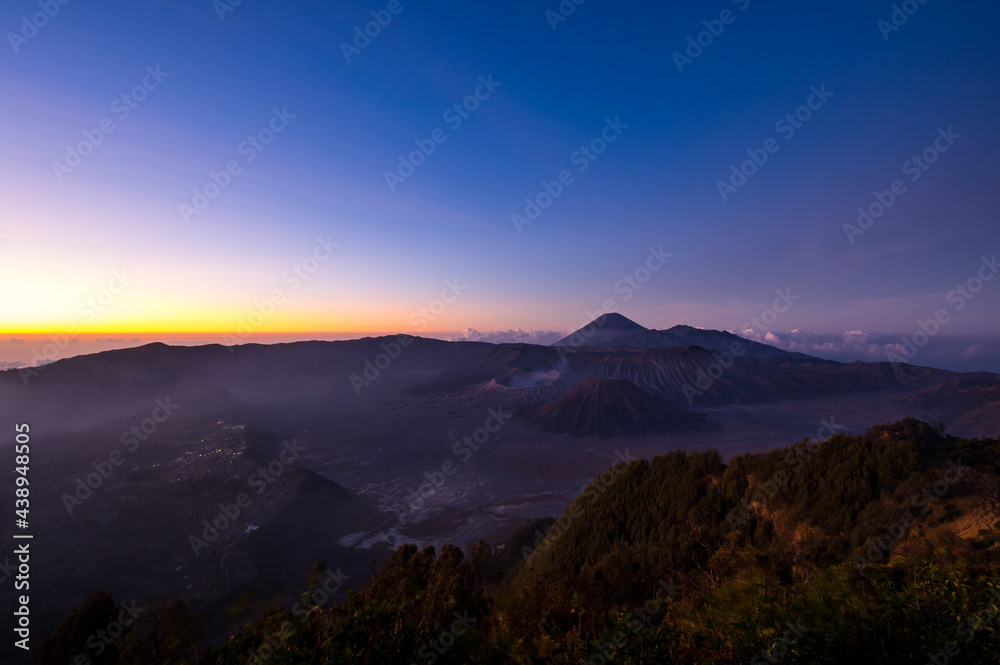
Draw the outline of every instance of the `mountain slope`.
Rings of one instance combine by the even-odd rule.
[[[911,419],[875,428],[857,437],[839,434],[822,443],[794,445],[767,453],[742,455],[725,465],[716,451],[688,455],[678,451],[654,459],[632,462],[606,472],[616,479],[596,504],[592,499],[598,480],[559,519],[566,527],[550,532],[544,545],[540,541],[521,574],[523,584],[540,581],[562,568],[577,571],[610,563],[617,546],[656,548],[667,567],[709,565],[714,551],[721,551],[736,543],[767,550],[772,557],[786,558],[802,567],[832,565],[868,557],[867,545],[909,509],[916,523],[895,536],[894,548],[868,563],[887,562],[890,555],[932,553],[934,540],[949,541],[941,533],[941,524],[954,525],[954,533],[974,538],[978,530],[965,527],[970,519],[988,528],[1000,523],[1000,489],[995,470],[1000,458],[1000,440],[973,442],[947,437],[925,423]],[[565,519],[583,510],[587,520]]]
[[[277,640],[269,653],[275,662],[311,656],[311,662],[408,662],[414,654],[431,660],[438,636],[464,619],[469,629],[451,643],[441,663],[526,662],[560,665],[582,662],[663,663],[739,665],[780,661],[788,665],[831,665],[860,662],[894,665],[922,663],[961,636],[962,663],[993,664],[1000,649],[1000,630],[991,624],[1000,596],[1000,480],[1000,441],[956,440],[919,421],[905,420],[855,436],[840,435],[820,445],[798,444],[769,453],[745,455],[725,465],[716,450],[689,455],[679,452],[617,465],[594,480],[561,516],[530,522],[499,547],[398,547],[350,599],[329,612],[308,613],[287,640]],[[297,615],[280,607],[244,626],[213,653],[217,665],[244,662],[266,635]]]
[[[857,363],[846,365],[838,362],[809,358],[776,357],[772,358],[734,357],[695,346],[664,349],[648,349],[605,347],[566,348],[523,345],[498,345],[449,368],[430,381],[418,384],[409,389],[412,394],[427,397],[460,399],[468,404],[499,405],[515,410],[555,399],[588,378],[623,379],[656,397],[682,407],[706,407],[773,403],[796,399],[868,393],[882,390],[913,391],[955,380],[963,376],[957,373],[914,366],[900,366],[898,374],[889,363]]]
[[[651,331],[618,313],[609,313],[600,316],[586,326],[572,333],[566,337],[554,343],[553,346],[610,346],[618,345],[617,341],[623,337],[645,333]]]
[[[398,389],[400,381],[413,382],[420,376],[428,380],[443,369],[494,347],[490,344],[411,338],[408,346],[399,348],[397,336],[333,342],[301,342],[269,345],[251,344],[233,347],[214,345],[194,347],[170,346],[160,343],[69,358],[23,372],[15,369],[0,372],[0,418],[29,419],[44,422],[49,432],[71,431],[100,426],[115,420],[148,416],[157,399],[183,400],[181,415],[215,407],[210,395],[224,391],[251,405],[326,403],[339,396],[357,403],[357,398]],[[356,392],[352,376],[363,381]],[[395,357],[389,358],[387,347]]]
[[[918,414],[932,420],[947,423],[949,432],[958,436],[973,437],[984,437],[995,436],[1000,430],[1000,378],[993,375],[987,375],[980,378],[971,377],[924,389],[901,400],[901,404],[911,408]]]
[[[650,330],[619,314],[613,313],[600,316],[589,324],[553,344],[553,346],[572,347],[615,347],[649,349],[661,349],[698,346],[707,350],[721,353],[730,352],[737,347],[748,357],[765,358],[780,357],[811,358],[807,355],[788,351],[740,337],[729,332],[695,328],[690,326],[678,325],[666,330]]]
[[[678,325],[660,332],[677,340],[677,346],[698,346],[711,351],[723,352],[731,350],[733,343],[739,343],[746,351],[747,355],[760,358],[787,357],[806,359],[813,357],[802,353],[788,351],[769,345],[746,339],[729,332],[695,328],[684,325]]]
[[[520,415],[521,420],[528,425],[552,433],[609,438],[620,436],[639,436],[649,434],[686,431],[707,425],[707,418],[672,405],[651,395],[628,381],[604,378],[591,378],[584,381],[554,401],[527,408]]]

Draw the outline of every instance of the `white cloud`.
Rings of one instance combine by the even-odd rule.
[[[469,341],[484,342],[496,344],[513,343],[522,343],[542,345],[549,345],[565,337],[566,333],[551,331],[537,331],[533,330],[525,331],[520,329],[512,330],[481,332],[468,327],[460,336],[449,338],[449,341]]]
[[[850,330],[839,333],[813,333],[797,329],[790,332],[772,332],[764,333],[753,330],[743,331],[742,337],[787,350],[844,362],[859,360],[870,362],[886,362],[890,352],[905,357],[908,352],[900,336],[859,330]],[[918,365],[925,365],[963,371],[997,371],[1000,366],[1000,340],[995,336],[984,336],[985,342],[970,344],[968,337],[940,335],[934,338],[929,346],[919,352],[912,362]]]
[[[984,345],[978,344],[974,344],[963,350],[961,356],[966,359],[971,360],[981,357],[987,354],[988,350]]]

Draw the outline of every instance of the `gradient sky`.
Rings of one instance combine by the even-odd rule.
[[[889,2],[767,3],[751,0],[683,3],[587,1],[553,30],[545,13],[560,6],[551,2],[469,3],[401,0],[402,11],[348,63],[341,46],[389,2],[244,2],[222,16],[213,1],[105,0],[65,4],[31,39],[11,41],[38,2],[9,0],[0,11],[5,43],[0,48],[0,125],[4,158],[0,164],[0,334],[73,330],[92,333],[231,332],[277,289],[285,299],[254,331],[390,332],[576,328],[611,298],[619,311],[651,328],[685,324],[733,330],[771,305],[775,290],[790,288],[800,300],[772,326],[777,331],[909,333],[946,304],[947,293],[976,274],[982,258],[1000,252],[997,218],[1000,91],[1000,9],[995,2],[927,2],[886,40],[877,25],[893,13]],[[947,325],[948,334],[1000,334],[999,278],[985,286]],[[896,179],[906,180],[907,192],[852,245],[842,227]],[[510,217],[565,168],[576,178],[542,215],[518,234]],[[772,136],[781,148],[725,203],[715,184]],[[178,208],[233,159],[243,169],[206,209],[186,224]],[[449,137],[406,181],[391,192],[384,175],[438,127]],[[962,137],[914,184],[902,172],[903,163],[922,151],[948,126]],[[727,8],[735,20],[681,74],[672,57]],[[61,183],[52,166],[106,118],[116,128]],[[608,117],[629,126],[583,174],[570,163],[572,153],[599,135]],[[774,123],[805,102],[813,85],[834,94],[788,141]],[[442,113],[474,92],[482,75],[503,84],[456,130]],[[614,285],[646,263],[651,245],[673,255],[627,302]],[[237,146],[268,125],[276,107],[296,116],[249,164]],[[125,119],[114,101],[142,83],[148,68],[169,73]],[[321,237],[340,247],[298,286],[285,273],[312,255]],[[420,316],[455,278],[466,288],[438,316]],[[116,270],[130,278],[123,290],[112,282]]]

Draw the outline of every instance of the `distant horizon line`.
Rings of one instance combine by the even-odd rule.
[[[374,336],[407,335],[416,337],[425,336],[460,335],[469,330],[482,334],[498,332],[533,332],[566,333],[576,330],[568,328],[560,330],[529,328],[484,329],[467,327],[461,330],[417,331],[387,330],[383,331],[267,331],[253,332],[248,334],[231,331],[126,331],[69,332],[57,330],[44,331],[0,330],[0,341],[7,337],[60,337],[67,338],[172,336],[177,337],[209,337],[213,336],[246,339],[271,336],[308,336],[312,335],[333,336]],[[773,330],[765,331],[776,334],[793,334],[798,332],[820,334],[864,334],[895,335],[903,333],[878,330],[837,330],[831,331],[796,328],[791,330]],[[647,328],[647,330],[665,330],[677,326],[686,326],[696,329],[739,334],[744,331],[733,329],[683,324],[675,324],[666,328]],[[941,337],[982,336],[1000,336],[1000,331],[978,332],[941,333]]]

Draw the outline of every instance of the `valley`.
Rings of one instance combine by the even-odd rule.
[[[363,358],[375,358],[394,338],[227,348],[149,346],[68,359],[49,366],[26,388],[13,370],[0,374],[3,418],[31,421],[36,444],[33,466],[39,573],[48,599],[38,621],[47,627],[88,592],[101,586],[121,597],[179,596],[196,608],[222,608],[248,592],[259,595],[303,587],[317,561],[363,581],[373,565],[403,543],[470,545],[480,540],[496,545],[529,520],[557,516],[598,475],[621,460],[650,459],[671,451],[718,451],[725,460],[839,432],[859,433],[874,425],[916,415],[937,414],[956,435],[997,430],[997,377],[907,367],[897,375],[887,364],[844,364],[782,355],[752,346],[690,404],[683,391],[714,358],[713,352],[665,334],[627,327],[628,339],[679,344],[672,348],[617,347],[611,318],[595,324],[606,346],[575,347],[562,359],[560,347],[441,342],[414,337],[359,395],[350,379]],[[710,348],[733,344],[726,333],[689,330]]]

